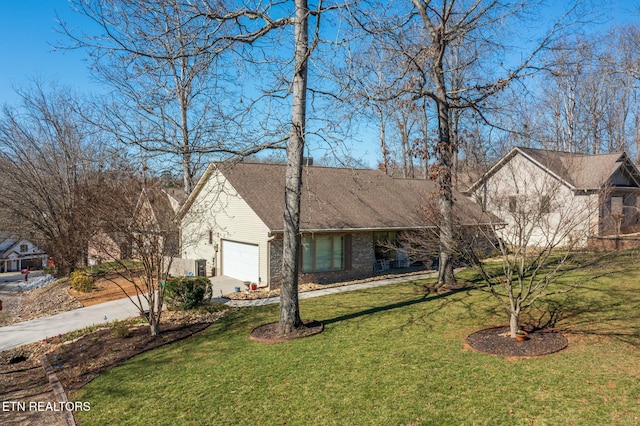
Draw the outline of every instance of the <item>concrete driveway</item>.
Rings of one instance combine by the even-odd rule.
[[[23,287],[24,281],[24,275],[20,272],[8,272],[4,273],[0,273],[0,291],[24,291]],[[32,271],[29,275],[29,280],[35,279],[44,275],[43,271]]]
[[[236,279],[224,276],[217,276],[215,277],[210,277],[210,282],[211,280],[213,290],[212,293],[212,297],[214,301],[219,301],[223,302],[229,300],[225,298],[224,299],[224,295],[235,292],[235,287],[238,287],[242,290],[244,290],[244,285],[243,281]]]

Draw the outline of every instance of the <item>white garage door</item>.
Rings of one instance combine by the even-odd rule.
[[[244,281],[248,281],[258,283],[259,279],[259,254],[258,245],[247,244],[223,240],[222,243],[222,274],[229,277]]]

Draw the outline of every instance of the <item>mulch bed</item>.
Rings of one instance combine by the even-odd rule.
[[[278,343],[290,341],[296,339],[310,337],[320,333],[325,329],[321,322],[313,320],[304,320],[301,328],[294,330],[294,332],[286,334],[282,334],[279,329],[279,324],[278,322],[266,324],[255,328],[251,331],[250,338],[253,340],[265,343]]]
[[[61,345],[47,354],[47,358],[56,371],[58,377],[67,391],[74,391],[87,384],[101,373],[120,364],[136,355],[192,336],[208,327],[211,323],[185,324],[166,322],[163,326],[159,336],[150,336],[148,324],[130,328],[128,337],[119,336],[110,329],[99,330],[83,337],[69,344]]]
[[[466,340],[468,345],[475,350],[485,353],[507,357],[532,357],[546,355],[557,352],[566,348],[568,344],[566,337],[559,333],[547,330],[531,330],[525,329],[528,333],[527,340],[523,341],[519,341],[509,336],[509,326],[503,326],[482,330],[469,335]]]
[[[35,401],[54,402],[55,398],[44,370],[37,357],[44,354],[67,393],[77,390],[91,381],[101,373],[143,352],[181,340],[188,338],[202,331],[222,316],[223,312],[205,313],[166,313],[166,319],[162,322],[160,335],[151,337],[148,325],[127,325],[123,328],[108,327],[91,332],[75,340],[63,342],[60,336],[50,338],[45,341],[34,343],[0,353],[0,401],[14,401],[29,404]],[[46,411],[6,412],[0,411],[0,425],[25,425],[40,424],[55,425],[62,424],[59,412]]]

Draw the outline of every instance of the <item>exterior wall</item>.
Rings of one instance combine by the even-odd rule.
[[[95,262],[96,264],[122,259],[122,255],[120,247],[110,236],[103,232],[98,232],[89,242],[87,256],[90,262]]]
[[[261,285],[268,285],[269,278],[268,271],[268,231],[267,227],[230,184],[220,172],[214,171],[181,221],[181,246],[183,258],[195,260],[203,259],[207,261],[206,268],[208,276],[212,275],[214,267],[216,276],[225,273],[220,270],[221,264],[221,240],[229,240],[242,243],[255,244],[259,245],[259,272]],[[210,231],[213,235],[210,243]]]
[[[588,248],[599,251],[610,251],[621,250],[636,249],[640,248],[640,235],[631,236],[612,236],[602,237],[598,236],[590,237],[588,241]]]
[[[597,233],[599,209],[599,196],[595,194],[576,194],[560,181],[530,161],[518,154],[486,181],[485,186],[480,188],[473,196],[476,200],[481,201],[487,210],[506,222],[506,226],[498,230],[499,236],[513,246],[531,246],[538,247],[553,246],[586,245],[587,236]]]
[[[640,231],[640,190],[637,188],[611,188],[602,203],[600,217],[599,235],[617,235],[635,233]],[[614,211],[615,207],[612,204],[612,198],[617,197],[622,198],[622,204],[619,212]]]
[[[197,265],[194,259],[171,258],[165,257],[165,262],[171,262],[169,270],[169,275],[176,277],[192,275],[197,275]]]
[[[270,276],[269,287],[273,289],[281,287],[282,283],[282,272],[281,274],[282,266],[283,242],[283,237],[281,234],[273,238],[269,243],[269,264]]]
[[[351,238],[350,266],[343,270],[317,273],[301,273],[299,277],[301,283],[308,283],[327,284],[337,282],[346,281],[364,278],[375,275],[373,269],[373,264],[375,256],[372,232],[356,232],[348,234]],[[277,288],[281,286],[281,276],[283,243],[282,236],[280,235],[271,241],[269,251],[271,274],[271,279],[270,284],[271,288]]]

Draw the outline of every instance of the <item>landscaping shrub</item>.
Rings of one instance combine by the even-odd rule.
[[[83,271],[73,271],[70,276],[70,283],[73,289],[77,291],[84,292],[88,292],[94,289],[94,282],[93,278]]]
[[[165,287],[165,299],[168,309],[172,310],[176,309],[181,310],[186,310],[193,309],[203,304],[204,300],[211,298],[210,289],[210,282],[208,278],[199,276],[200,277],[186,277],[174,278],[166,282]]]
[[[131,330],[129,328],[128,324],[124,322],[119,322],[115,324],[114,324],[112,328],[112,333],[115,337],[122,338],[128,338],[132,336]]]

